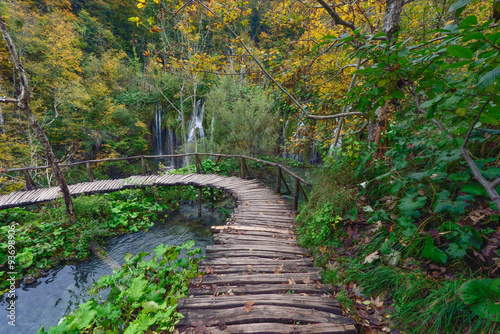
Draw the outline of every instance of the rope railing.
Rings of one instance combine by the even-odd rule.
[[[201,163],[199,157],[204,156],[216,157],[217,159],[224,158],[228,158],[241,159],[240,174],[240,178],[246,178],[249,171],[245,161],[248,160],[264,164],[276,168],[277,174],[275,189],[277,193],[281,193],[281,185],[284,184],[288,192],[291,193],[290,188],[286,182],[283,173],[290,175],[294,180],[293,205],[294,210],[297,210],[299,195],[300,193],[307,202],[307,197],[305,192],[301,185],[301,183],[307,186],[311,186],[311,184],[281,164],[260,159],[244,155],[237,155],[210,153],[184,153],[186,154],[163,155],[143,155],[127,157],[103,159],[81,161],[63,164],[59,164],[60,167],[70,167],[86,165],[87,172],[90,182],[97,180],[92,172],[91,163],[98,163],[120,161],[126,161],[140,159],[142,168],[142,175],[147,175],[147,170],[146,159],[177,158],[195,156],[196,173],[200,173],[200,169]],[[0,174],[16,172],[23,172],[27,190],[31,190],[36,188],[35,184],[28,172],[31,170],[42,170],[49,169],[51,166],[39,166],[35,167],[26,167],[7,169],[0,169]]]

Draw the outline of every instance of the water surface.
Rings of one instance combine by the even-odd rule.
[[[40,278],[32,284],[26,284],[22,283],[16,291],[16,327],[8,326],[7,309],[8,303],[4,298],[0,298],[0,334],[24,334],[35,333],[43,325],[47,331],[51,326],[56,326],[60,318],[77,308],[79,304],[83,303],[90,299],[87,290],[101,275],[109,275],[113,271],[103,262],[93,255],[86,260],[71,263],[49,270],[46,276]],[[210,245],[213,241],[210,226],[223,224],[223,214],[218,210],[212,210],[204,205],[201,220],[197,216],[197,205],[193,204],[181,205],[180,211],[172,213],[164,221],[159,221],[147,231],[140,231],[136,233],[115,236],[107,241],[104,245],[110,256],[118,262],[123,263],[123,258],[126,253],[138,254],[140,252],[150,252],[159,244],[172,244],[176,242],[179,246],[184,242],[191,239],[196,241],[196,247],[201,247],[204,254],[206,244]],[[234,207],[234,201],[227,200],[216,206],[230,208]]]

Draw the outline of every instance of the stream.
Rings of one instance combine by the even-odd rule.
[[[88,259],[62,265],[48,271],[46,276],[40,278],[32,284],[23,283],[16,290],[16,327],[8,325],[7,301],[1,296],[0,301],[0,334],[36,333],[42,325],[46,331],[52,326],[56,326],[60,318],[77,308],[79,304],[91,299],[86,290],[103,275],[109,275],[113,272],[108,266],[93,254]],[[196,241],[196,247],[201,247],[204,255],[206,245],[211,245],[213,241],[210,226],[223,224],[224,216],[219,209],[224,207],[227,211],[234,209],[234,201],[231,197],[215,205],[215,209],[203,205],[202,212],[202,218],[197,218],[197,204],[182,204],[180,210],[172,213],[162,221],[158,221],[147,231],[120,235],[110,238],[103,246],[112,258],[120,264],[124,263],[123,258],[126,253],[138,254],[140,252],[151,252],[158,244],[174,244],[177,240],[177,246],[190,239]]]

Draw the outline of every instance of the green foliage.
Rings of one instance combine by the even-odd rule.
[[[176,323],[183,316],[176,311],[177,299],[185,296],[187,293],[189,278],[197,276],[197,259],[193,255],[202,253],[200,248],[193,248],[194,243],[192,240],[180,246],[171,246],[159,245],[154,250],[154,255],[147,260],[143,259],[149,255],[143,252],[135,256],[128,254],[124,257],[125,265],[111,276],[101,276],[90,291],[95,296],[101,291],[110,289],[108,296],[105,300],[92,298],[70,314],[64,317],[58,326],[50,328],[48,332],[42,327],[37,333],[67,333],[97,332],[130,333],[143,333],[151,330],[172,332]],[[186,257],[180,257],[180,253],[188,251]]]
[[[91,242],[119,233],[134,232],[151,227],[157,218],[157,214],[173,209],[177,209],[180,201],[195,198],[194,190],[190,192],[176,191],[184,189],[165,188],[159,189],[153,187],[146,190],[132,189],[108,194],[76,197],[73,202],[78,219],[78,223],[69,227],[63,225],[67,222],[65,207],[59,202],[52,206],[45,206],[39,211],[30,211],[24,208],[13,208],[0,211],[0,243],[1,247],[7,247],[9,226],[16,223],[16,241],[17,263],[20,267],[18,278],[28,275],[36,275],[39,269],[45,269],[56,264],[61,260],[86,257],[89,253],[88,248]],[[8,253],[0,253],[0,261],[6,265]],[[7,287],[8,282],[4,280],[0,289]],[[7,270],[1,270],[4,276]]]
[[[297,218],[298,224],[298,234],[300,244],[306,247],[312,247],[313,250],[320,246],[338,243],[337,239],[333,237],[333,232],[338,228],[341,218],[350,209],[354,199],[354,190],[349,188],[349,179],[353,172],[347,167],[348,163],[339,163],[324,167],[316,173],[314,184],[316,184],[310,194],[310,201],[302,207],[301,212]],[[330,195],[335,193],[335,197]]]
[[[213,137],[208,139],[216,152],[223,148],[226,154],[244,154],[253,156],[272,153],[276,150],[278,139],[278,128],[279,124],[277,115],[273,111],[273,102],[261,86],[252,85],[246,82],[240,83],[236,82],[231,78],[223,78],[217,87],[211,90],[207,97],[206,104],[206,111],[209,115],[213,115],[215,121]]]
[[[460,297],[471,309],[476,315],[489,321],[500,322],[500,279],[477,279],[465,282],[458,290],[458,293]]]

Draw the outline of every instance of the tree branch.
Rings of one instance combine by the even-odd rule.
[[[17,104],[19,101],[16,99],[12,98],[8,98],[4,96],[5,97],[0,97],[0,103],[13,103]]]
[[[299,107],[299,109],[306,115],[310,115],[301,104],[285,89],[275,80],[263,66],[260,62],[249,49],[240,37],[241,36],[237,35],[225,21],[208,7],[200,0],[196,0],[199,4],[218,19],[231,33],[240,43],[265,74],[279,89],[293,101],[295,105]]]
[[[465,139],[465,140],[462,146],[465,148],[469,139],[476,124],[479,120],[480,117],[482,113],[493,97],[493,94],[484,104],[478,113],[475,119],[470,127]]]
[[[495,205],[500,211],[500,195],[496,190],[496,186],[500,185],[500,178],[490,182],[484,178],[479,169],[471,157],[465,146],[475,125],[479,119],[480,115],[484,110],[487,105],[491,101],[492,97],[490,97],[480,110],[469,130],[469,131],[463,145],[460,147],[460,151],[463,158],[467,163],[472,172],[474,177],[485,189],[487,193]],[[445,127],[439,121],[434,118],[430,119],[440,130],[446,134],[446,138],[451,141],[453,138],[447,131]],[[426,111],[421,108],[418,95],[413,89],[409,89],[413,96],[414,96],[417,108],[417,112],[425,115]]]
[[[326,11],[332,18],[336,25],[341,25],[346,27],[352,30],[352,31],[356,31],[356,28],[353,23],[345,21],[334,11],[332,7],[331,7],[323,0],[316,0]]]
[[[349,112],[347,113],[341,113],[333,115],[306,115],[305,117],[309,119],[321,120],[330,119],[335,119],[343,117],[356,116],[361,116],[365,117],[364,113],[360,112]]]

